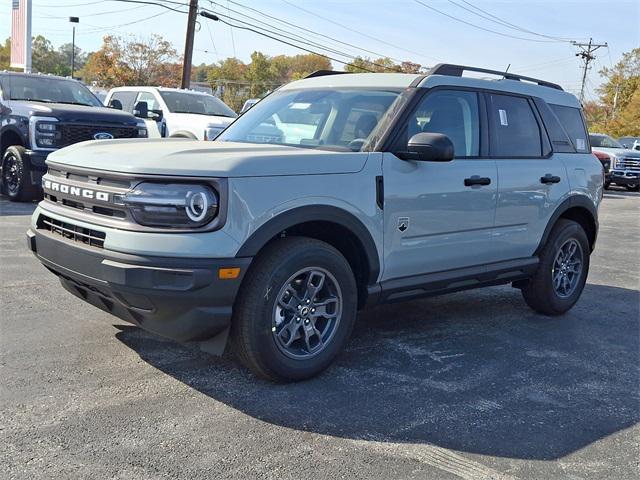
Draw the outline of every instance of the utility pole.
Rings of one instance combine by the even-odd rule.
[[[595,59],[593,53],[597,50],[602,47],[606,47],[609,45],[605,42],[604,44],[598,44],[594,43],[591,37],[588,43],[581,43],[573,41],[572,44],[580,49],[580,52],[576,53],[575,55],[582,58],[584,63],[583,68],[583,72],[580,95],[580,102],[583,103],[584,99],[584,95],[586,79],[587,74],[589,67],[589,63]]]
[[[187,29],[186,34],[184,54],[182,75],[181,88],[189,88],[190,84],[191,71],[192,67],[192,58],[195,32],[195,28],[198,6],[198,0],[190,0],[189,7]]]
[[[73,24],[74,24],[72,28],[73,33],[72,34],[72,48],[71,69],[71,78],[73,78],[75,69],[75,24],[79,23],[79,17],[69,17],[69,22]]]

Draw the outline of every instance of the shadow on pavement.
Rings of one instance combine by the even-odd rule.
[[[37,202],[27,202],[23,203],[17,202],[12,202],[7,199],[4,195],[0,195],[0,217],[5,216],[22,216],[31,215],[37,206]]]
[[[639,291],[600,285],[588,285],[580,302],[565,316],[553,319],[534,314],[523,303],[518,292],[506,286],[381,307],[363,312],[347,349],[327,372],[315,379],[297,384],[275,385],[257,379],[227,358],[215,359],[194,348],[169,342],[131,326],[120,326],[116,337],[156,368],[212,398],[260,420],[294,429],[348,438],[394,442],[428,443],[464,452],[523,459],[548,460],[561,457],[639,422],[638,368],[640,364]]]

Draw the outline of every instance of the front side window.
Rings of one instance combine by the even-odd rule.
[[[12,100],[33,101],[47,103],[55,103],[74,104],[90,106],[102,106],[101,102],[93,94],[90,90],[81,83],[77,81],[57,78],[49,78],[45,76],[35,76],[9,75],[5,83],[7,87],[7,99]]]
[[[160,94],[171,113],[181,113],[229,117],[234,118],[238,115],[221,100],[211,95],[201,93],[174,91],[162,91],[161,89]]]
[[[468,91],[448,90],[438,90],[429,94],[423,99],[418,107],[410,117],[406,126],[402,131],[400,148],[405,148],[409,139],[417,133],[441,133],[447,135],[454,145],[454,153],[456,157],[472,157],[479,156],[480,135],[478,101],[477,93]]]
[[[611,137],[607,135],[595,134],[591,134],[593,135],[589,135],[590,141],[592,146],[595,147],[612,148],[616,148],[623,149],[623,145]]]
[[[268,143],[322,149],[338,149],[346,151],[361,151],[376,130],[380,120],[399,95],[399,91],[366,89],[332,88],[330,89],[286,90],[277,92],[265,98],[245,113],[219,136],[217,141],[227,141],[257,143]]]
[[[160,106],[156,98],[152,93],[146,92],[141,92],[137,98],[136,102],[146,102],[147,104],[148,110],[159,110]]]
[[[530,104],[526,98],[492,93],[489,97],[488,114],[490,121],[490,146],[491,156],[502,157],[542,157],[542,150],[541,131]]]
[[[569,136],[577,152],[582,153],[589,153],[589,144],[587,141],[587,133],[580,109],[576,108],[550,104],[551,109],[559,119],[561,124]]]
[[[117,91],[112,94],[108,104],[113,107],[119,103],[123,111],[132,112],[134,107],[134,101],[136,97],[136,92],[130,91]]]

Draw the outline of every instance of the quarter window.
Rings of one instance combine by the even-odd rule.
[[[506,95],[490,94],[489,99],[490,139],[490,146],[491,156],[504,157],[542,157],[541,133],[540,128],[529,102],[526,98]]]
[[[589,153],[589,144],[585,125],[580,110],[576,108],[549,104],[550,107],[557,117],[569,136],[577,152],[582,153]]]
[[[478,102],[477,93],[468,91],[437,90],[424,98],[406,125],[406,134],[403,133],[403,147],[406,148],[407,142],[413,135],[423,132],[427,133],[441,133],[447,135],[454,145],[454,152],[456,157],[472,157],[479,156],[479,135],[480,137]]]

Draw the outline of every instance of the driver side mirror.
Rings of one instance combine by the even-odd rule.
[[[422,132],[414,135],[409,139],[406,152],[400,152],[399,157],[405,160],[426,161],[444,162],[451,161],[454,157],[454,146],[448,136],[440,133],[432,133]]]
[[[111,99],[108,106],[111,108],[121,110],[123,110],[123,106],[120,100],[116,99]]]
[[[139,118],[147,119],[149,115],[148,105],[146,101],[140,101],[136,103],[136,104],[133,111],[133,115]]]

